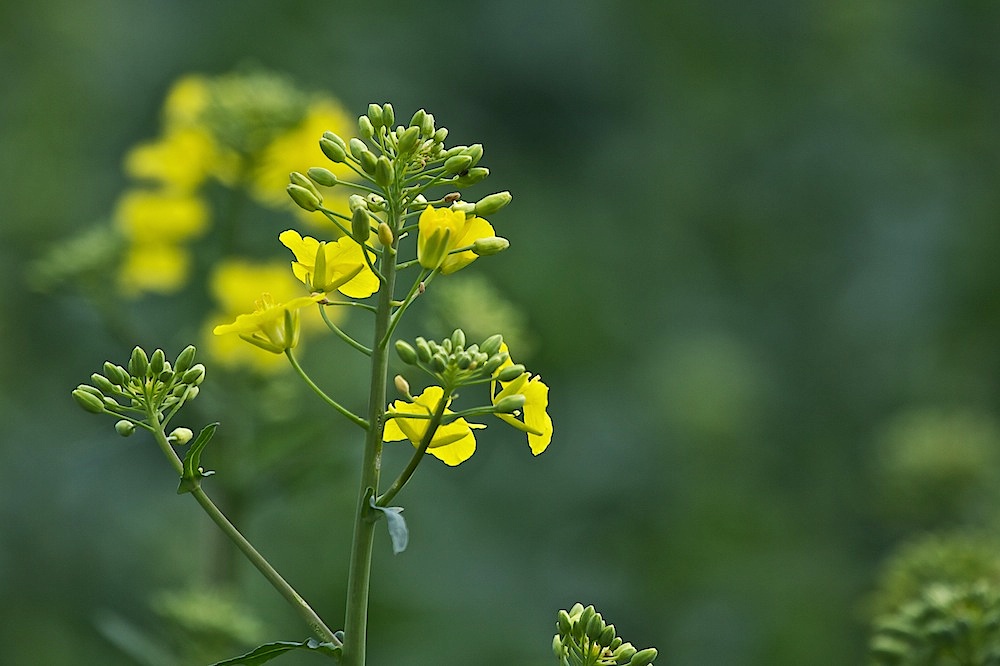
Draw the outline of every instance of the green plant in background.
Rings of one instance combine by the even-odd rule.
[[[326,232],[326,241],[286,229],[278,239],[294,255],[290,275],[301,284],[299,295],[279,295],[264,287],[253,311],[212,327],[219,339],[245,342],[265,358],[284,359],[306,386],[361,433],[363,441],[343,631],[334,631],[243,536],[201,487],[203,480],[214,473],[203,468],[200,458],[219,424],[207,424],[196,437],[187,426],[169,428],[181,408],[198,396],[206,371],[189,345],[171,362],[160,349],[148,354],[137,346],[125,366],[108,363],[72,396],[88,411],[114,415],[119,435],[149,431],[180,478],[178,493],[191,494],[218,527],[303,618],[315,636],[307,641],[269,643],[221,664],[258,664],[292,650],[314,651],[354,666],[365,664],[369,593],[375,532],[383,518],[396,554],[406,549],[409,532],[396,499],[428,454],[453,467],[468,459],[476,449],[475,431],[498,419],[522,432],[533,455],[541,454],[551,442],[553,427],[548,412],[548,386],[513,358],[501,334],[492,331],[472,342],[461,327],[438,341],[417,337],[411,342],[394,337],[405,314],[436,280],[509,248],[487,220],[511,202],[511,194],[502,191],[467,203],[457,191],[435,194],[441,188],[458,189],[484,181],[490,171],[481,165],[482,145],[445,147],[448,131],[421,109],[404,125],[397,125],[391,104],[373,105],[357,120],[357,138],[342,139],[343,127],[323,131],[318,145],[327,163],[292,172],[285,190],[305,216]],[[192,83],[175,91],[176,103],[168,103],[167,131],[163,141],[136,150],[127,161],[132,174],[161,183],[155,190],[125,196],[117,214],[127,243],[119,280],[133,291],[177,289],[186,279],[188,243],[204,229],[206,214],[191,190],[210,175],[267,202],[274,165],[298,143],[257,128],[286,124],[301,128],[306,100],[275,81],[263,86],[267,114],[246,114],[250,105],[231,89],[239,83],[224,79],[207,88]],[[314,309],[343,352],[367,358],[370,370],[365,411],[351,410],[351,399],[334,398],[307,372],[297,355],[305,314]],[[560,613],[556,652],[561,664],[648,664],[657,656],[654,648],[638,651],[622,641],[592,608],[575,607],[571,613]],[[409,441],[414,450],[409,462],[390,483],[381,478],[383,446],[395,441]],[[392,382],[400,398],[388,403],[390,352],[423,379],[421,391],[411,391],[410,379],[397,374]],[[337,312],[350,308],[369,318],[367,337],[356,336],[342,326]],[[204,167],[176,171],[166,168],[175,154],[204,156]],[[227,289],[222,279],[212,288],[224,298]],[[354,440],[336,431],[329,439]],[[207,136],[198,130],[206,125],[216,128]]]

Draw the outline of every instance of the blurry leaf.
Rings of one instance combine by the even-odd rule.
[[[183,461],[183,471],[177,494],[188,493],[199,487],[201,478],[214,474],[214,472],[206,472],[199,465],[201,452],[212,438],[219,424],[215,422],[204,427],[188,450]]]
[[[397,555],[405,550],[408,544],[408,530],[405,520],[401,514],[403,507],[383,507],[376,505],[374,497],[371,497],[369,503],[373,508],[382,512],[386,519],[388,531],[392,542],[393,553]]]
[[[330,643],[321,643],[313,638],[300,643],[290,642],[275,642],[259,646],[247,654],[224,661],[217,662],[211,666],[234,666],[238,665],[253,666],[264,663],[283,654],[292,650],[307,650],[316,651],[331,657],[339,661],[341,654],[341,647]]]

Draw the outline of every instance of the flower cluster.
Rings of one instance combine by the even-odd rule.
[[[558,632],[553,639],[553,651],[559,660],[561,666],[647,666],[655,660],[657,653],[656,648],[649,648],[639,651],[616,635],[616,630],[614,624],[607,624],[599,612],[592,606],[583,607],[579,602],[568,611],[559,610],[557,625]]]

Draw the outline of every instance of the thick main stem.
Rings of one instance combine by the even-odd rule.
[[[369,498],[377,496],[381,467],[382,442],[386,402],[386,391],[388,368],[388,342],[385,338],[389,329],[396,269],[395,264],[395,248],[384,247],[378,267],[385,280],[381,285],[375,319],[371,360],[371,383],[367,421],[369,425],[364,450],[348,583],[343,660],[344,666],[364,666],[366,658],[367,615],[372,552],[376,514],[369,504]],[[399,213],[394,205],[389,211],[390,225],[398,230]]]

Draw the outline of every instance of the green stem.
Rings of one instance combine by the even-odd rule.
[[[452,394],[452,390],[446,390],[443,394],[432,415],[421,440],[408,464],[388,489],[382,495],[377,497],[376,504],[383,507],[388,505],[392,500],[402,489],[411,477],[422,460],[431,442],[436,431],[440,425],[445,411]]]
[[[352,347],[366,355],[371,357],[372,350],[358,342],[352,337],[345,332],[330,320],[326,312],[325,305],[319,303],[320,314],[330,330]]]
[[[340,645],[340,641],[331,630],[293,587],[283,579],[280,575],[226,517],[203,490],[199,487],[190,492],[212,520],[234,543],[247,558],[271,584],[296,610],[316,635],[326,642]],[[179,477],[183,474],[183,463],[167,440],[162,423],[155,422],[155,414],[150,414],[150,423],[158,423],[152,430],[155,439]]]
[[[386,341],[392,308],[395,279],[395,254],[398,237],[391,247],[384,247],[378,264],[384,279],[380,287],[374,325],[368,419],[369,427],[366,438],[356,512],[348,583],[343,661],[344,666],[364,666],[366,659],[366,646],[368,603],[373,542],[374,538],[376,511],[369,506],[369,498],[377,494],[380,475],[388,367],[388,345]],[[390,227],[399,228],[399,192],[390,194],[388,216]]]
[[[335,401],[319,388],[305,372],[293,354],[291,349],[287,349],[285,353],[291,364],[300,376],[315,393],[322,399],[352,422],[364,429],[369,429],[369,422],[355,414]]]

